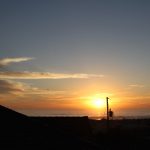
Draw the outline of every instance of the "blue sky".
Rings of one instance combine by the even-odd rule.
[[[87,93],[102,93],[101,92],[115,93],[114,99],[117,97],[125,97],[125,94],[121,95],[121,91],[125,91],[132,87],[132,91],[128,91],[126,95],[131,95],[134,97],[138,95],[142,96],[141,99],[148,99],[145,104],[149,103],[149,85],[150,83],[148,79],[150,75],[149,59],[150,53],[149,47],[150,35],[150,2],[147,0],[67,0],[25,0],[27,1],[19,0],[1,0],[0,5],[0,18],[1,22],[0,31],[0,59],[3,60],[6,58],[19,58],[26,57],[35,59],[8,64],[7,69],[11,71],[45,72],[61,74],[86,74],[103,75],[104,77],[97,78],[93,77],[89,79],[62,79],[54,80],[50,79],[26,80],[15,79],[16,82],[26,83],[28,85],[40,88],[46,88],[56,90],[70,91],[70,89],[83,93],[85,89]],[[84,90],[79,90],[80,86],[84,89]],[[7,80],[5,79],[1,77],[2,80]],[[9,78],[9,80],[15,80]]]

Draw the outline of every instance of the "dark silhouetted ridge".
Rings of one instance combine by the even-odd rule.
[[[59,149],[74,150],[78,150],[76,149],[82,150],[86,149],[87,150],[95,150],[98,148],[94,144],[88,141],[87,139],[90,134],[90,129],[88,121],[88,117],[29,117],[5,107],[0,105],[0,130],[1,128],[0,137],[0,148],[1,150],[6,149],[13,149],[18,150],[23,149],[27,150],[28,149],[51,149],[55,150]]]
[[[5,117],[11,118],[9,117],[17,118],[20,117],[18,118],[23,117],[28,117],[26,115],[19,113],[13,110],[8,108],[1,105],[0,106],[0,117],[2,117],[7,118]]]
[[[33,124],[29,117],[28,117],[25,115],[17,112],[13,110],[0,105],[0,127],[2,131],[1,131],[0,135],[7,138],[8,137],[13,136],[17,137],[19,136],[23,136],[27,131],[31,130],[31,126],[33,126]]]

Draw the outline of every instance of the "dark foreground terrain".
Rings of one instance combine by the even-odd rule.
[[[137,150],[150,149],[150,119],[137,119],[111,120],[110,125],[109,132],[106,128],[106,120],[96,120],[88,119],[88,117],[29,117],[14,111],[0,105],[0,131],[1,129],[0,136],[0,150],[6,149],[25,150],[29,149],[54,150],[64,149],[69,150],[130,150]]]

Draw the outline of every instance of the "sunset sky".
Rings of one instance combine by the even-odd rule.
[[[29,115],[106,115],[105,105],[106,97],[110,97],[110,106],[116,115],[150,115],[150,23],[150,1],[146,0],[1,0],[0,3],[0,104]],[[99,98],[102,101],[99,108],[96,102]]]

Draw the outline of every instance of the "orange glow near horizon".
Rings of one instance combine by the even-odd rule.
[[[148,109],[150,106],[149,102],[149,98],[146,97],[145,100],[141,100],[145,98],[143,97],[134,97],[129,93],[123,93],[119,95],[115,90],[108,93],[103,92],[103,93],[98,92],[94,92],[94,88],[83,92],[81,91],[74,94],[67,93],[54,94],[28,95],[20,96],[16,94],[17,95],[10,95],[6,96],[2,99],[0,100],[1,104],[2,105],[7,106],[13,109],[19,110],[23,109],[21,110],[27,109],[37,111],[42,109],[49,110],[62,110],[67,112],[69,110],[70,112],[76,110],[77,114],[83,110],[84,110],[89,114],[95,114],[106,115],[106,99],[107,95],[110,99],[109,100],[109,108],[111,108],[115,115],[115,112],[122,112],[125,110],[131,110],[135,111],[139,109]],[[7,98],[7,101],[4,99],[5,98]]]

